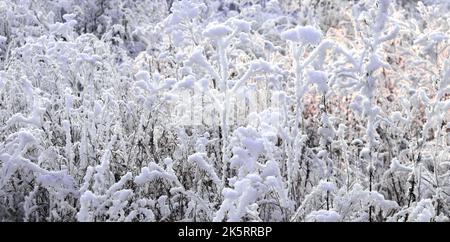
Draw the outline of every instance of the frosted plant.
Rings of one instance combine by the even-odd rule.
[[[315,221],[448,221],[450,214],[450,118],[449,114],[450,50],[449,1],[353,1],[307,0],[303,1],[191,0],[162,0],[0,1],[0,221]]]
[[[259,132],[253,127],[239,127],[234,133],[235,137],[231,140],[233,155],[230,161],[230,167],[235,171],[236,175],[230,179],[231,188],[224,188],[222,193],[225,198],[215,216],[214,221],[221,221],[225,219],[228,221],[255,220],[265,220],[268,218],[261,218],[262,210],[267,210],[271,220],[286,220],[287,212],[293,207],[289,198],[281,176],[280,168],[273,155],[276,150],[272,140],[266,134],[265,125],[261,124],[261,126],[257,125]],[[279,206],[275,208],[264,202],[274,199]],[[282,218],[277,216],[274,210],[280,210]],[[257,208],[261,208],[256,212],[253,210]]]

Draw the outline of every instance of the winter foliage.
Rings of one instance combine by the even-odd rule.
[[[0,0],[0,221],[301,221],[324,222],[357,221],[450,221],[450,1],[362,0],[358,1],[330,0],[141,0],[42,0]]]

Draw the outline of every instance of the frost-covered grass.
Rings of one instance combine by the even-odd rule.
[[[66,1],[0,0],[0,221],[450,221],[450,5],[448,1],[363,0],[359,1],[312,0],[298,1],[274,0],[141,0],[88,0]]]

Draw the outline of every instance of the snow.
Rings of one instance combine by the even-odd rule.
[[[221,182],[217,175],[212,166],[205,161],[204,156],[207,154],[203,153],[196,153],[194,154],[189,156],[188,159],[189,162],[195,162],[196,164],[199,168],[207,173],[216,185],[220,186]]]
[[[219,39],[225,37],[231,33],[232,31],[232,29],[228,27],[223,24],[210,24],[203,32],[203,36],[207,38],[215,39]]]
[[[274,70],[273,66],[271,64],[266,61],[262,59],[260,59],[253,61],[250,65],[250,69],[254,71],[269,72],[273,72]]]
[[[419,202],[414,210],[412,211],[411,216],[411,221],[420,222],[428,222],[432,221],[432,218],[435,217],[435,210],[431,200],[429,199],[424,199]]]
[[[183,33],[183,32],[175,30],[176,31],[173,31],[171,36],[172,38],[172,40],[175,46],[182,46],[183,42],[185,41],[185,37]]]
[[[80,63],[85,62],[92,64],[101,64],[100,59],[101,58],[97,55],[89,55],[84,53],[80,53],[78,56],[77,61],[78,64],[82,64]]]
[[[243,138],[242,143],[253,156],[257,156],[258,155],[264,151],[264,147],[262,143],[254,140],[255,139],[249,138]]]
[[[177,88],[192,89],[194,88],[194,85],[196,81],[194,77],[190,75],[185,77],[182,80],[176,84]]]
[[[266,164],[266,165],[262,173],[261,174],[262,177],[275,177],[280,175],[279,172],[279,167],[278,163],[272,160],[269,160]]]
[[[334,183],[331,182],[321,181],[318,186],[319,189],[324,192],[331,191],[332,191],[336,188],[335,187]]]
[[[284,31],[281,35],[281,37],[286,40],[297,42],[300,42],[300,38],[298,32],[296,28],[295,28]]]
[[[341,216],[335,211],[329,210],[317,210],[319,211],[314,211],[307,215],[306,220],[306,221],[313,222],[338,222],[341,220]]]
[[[158,165],[152,162],[146,167],[142,167],[140,174],[134,178],[134,182],[139,185],[141,185],[145,183],[152,182],[158,179],[164,179],[169,181],[173,181],[177,180],[172,173],[171,175]]]
[[[196,48],[192,53],[190,58],[190,62],[195,63],[203,67],[207,67],[207,61],[205,57],[202,52],[203,52],[203,49],[201,48]]]
[[[140,70],[140,71],[135,74],[135,77],[137,81],[142,81],[146,82],[150,81],[150,73],[147,71]]]
[[[241,32],[245,32],[247,33],[251,31],[251,23],[247,21],[239,19],[233,19],[232,22],[235,27],[237,31]]]
[[[412,172],[412,169],[404,165],[400,164],[399,160],[396,158],[394,158],[391,163],[390,167],[390,171],[394,173],[397,172],[403,172],[408,173]]]
[[[391,0],[380,0],[377,2],[378,6],[378,10],[375,21],[375,28],[374,30],[378,32],[383,30],[383,28],[384,28],[388,18],[388,9],[391,3]]]
[[[391,115],[391,119],[395,122],[407,123],[408,121],[407,119],[403,118],[401,113],[397,111],[395,113],[394,111]]]
[[[85,191],[87,192],[83,193],[80,199],[80,202],[81,206],[80,210],[77,214],[77,220],[81,222],[87,222],[92,221],[92,216],[93,216],[92,212],[89,212],[89,208],[91,207],[91,204],[95,203],[96,199],[96,196],[90,191]]]
[[[63,171],[59,172],[52,172],[38,176],[37,181],[39,183],[44,187],[50,188],[53,189],[60,191],[64,191],[66,193],[72,193],[77,194],[77,189],[75,180],[70,176],[67,173],[67,171]]]
[[[318,91],[323,94],[326,94],[329,88],[328,89],[327,79],[328,81],[327,75],[325,72],[321,71],[309,71],[307,72],[307,76],[308,82],[309,82],[316,85]]]
[[[287,30],[282,33],[281,32],[281,37],[286,40],[294,42],[298,42],[304,44],[308,44],[315,45],[319,44],[322,38],[322,34],[320,30],[311,26],[297,26],[297,27],[290,29]]]
[[[388,67],[388,65],[382,62],[377,55],[372,55],[370,58],[369,63],[368,63],[366,68],[369,73],[373,72],[379,69],[380,68],[384,67]]]
[[[4,36],[0,35],[0,45],[5,45],[7,41],[7,38]]]
[[[445,34],[441,32],[434,32],[436,33],[431,33],[429,36],[430,39],[437,42],[441,42],[448,39],[449,37]]]
[[[6,84],[6,80],[4,72],[0,71],[0,91],[2,91],[2,90]]]
[[[77,21],[75,20],[69,20],[68,22],[62,23],[58,22],[50,25],[49,28],[51,33],[56,35],[60,35],[65,37],[68,38],[72,35],[72,31],[73,27],[77,24]]]
[[[158,88],[160,89],[171,89],[175,84],[177,82],[176,79],[172,78],[169,78],[165,79],[163,84]]]

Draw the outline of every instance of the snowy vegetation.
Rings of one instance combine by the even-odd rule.
[[[450,221],[450,1],[363,0],[359,1],[335,0],[74,0],[0,0],[0,221]]]

